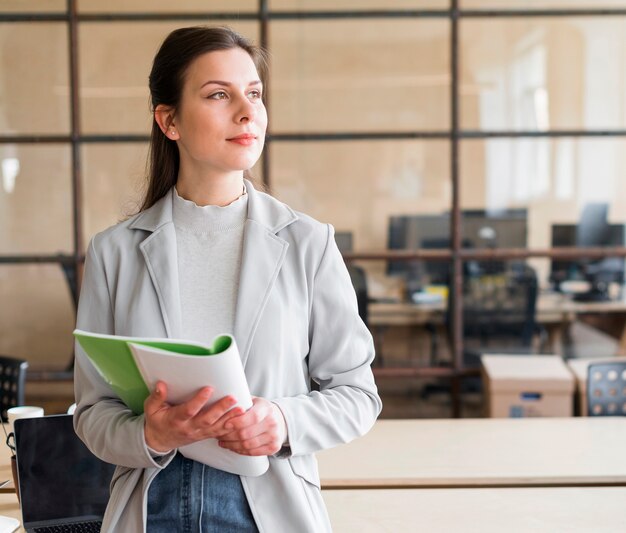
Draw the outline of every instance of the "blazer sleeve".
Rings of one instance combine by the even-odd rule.
[[[319,391],[312,391],[308,394],[274,399],[284,415],[288,430],[289,451],[280,455],[305,455],[348,442],[366,433],[371,427],[382,409],[382,405],[370,366],[374,358],[374,346],[371,334],[359,316],[355,293],[345,263],[336,245],[332,226],[327,225],[325,249],[313,279],[310,306],[308,370],[312,380],[319,384]]]
[[[80,346],[76,341],[75,346],[75,360],[74,383],[77,407],[74,416],[74,426],[77,433],[91,451],[102,460],[114,464],[133,468],[164,467],[176,452],[153,459],[145,443],[144,432],[144,415],[137,416],[128,409],[101,377]],[[103,265],[96,250],[96,237],[89,244],[85,265],[85,269],[78,309],[77,328],[96,333],[113,334],[115,329],[109,289]]]

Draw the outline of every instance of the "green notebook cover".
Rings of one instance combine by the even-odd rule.
[[[125,337],[101,334],[95,334],[76,329],[73,333],[78,342],[103,378],[111,387],[114,391],[134,413],[139,414],[143,413],[143,406],[145,399],[149,396],[149,391],[137,367],[128,343],[138,344],[172,352],[173,355],[177,354],[205,356],[220,353],[227,349],[231,343],[231,337],[224,335],[216,338],[212,347],[180,341],[164,339],[149,339],[134,337]]]

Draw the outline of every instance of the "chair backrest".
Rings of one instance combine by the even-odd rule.
[[[349,274],[356,293],[358,309],[359,315],[365,324],[368,325],[368,305],[369,297],[368,299],[367,280],[365,270],[358,266],[349,263],[347,266]]]
[[[623,361],[619,362],[611,362],[593,363],[588,366],[587,383],[587,394],[588,416],[626,416],[626,362]]]
[[[27,361],[0,355],[0,414],[3,422],[7,422],[7,409],[25,404],[25,384],[28,365]]]
[[[464,275],[464,304],[463,308],[464,336],[478,338],[486,342],[492,338],[503,338],[514,339],[520,346],[527,347],[531,345],[536,323],[536,306],[538,290],[537,276],[533,268],[523,263],[519,263],[499,271],[487,268],[481,268],[475,273],[469,272]]]

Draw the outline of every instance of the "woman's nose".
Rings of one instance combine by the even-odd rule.
[[[236,119],[236,123],[247,122],[251,122],[255,120],[257,115],[257,110],[255,104],[247,98],[242,98],[237,112]]]

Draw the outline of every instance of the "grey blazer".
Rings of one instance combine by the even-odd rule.
[[[242,477],[242,483],[260,532],[319,532],[331,530],[321,493],[315,452],[356,438],[369,430],[382,408],[370,367],[374,354],[372,338],[358,315],[355,294],[341,256],[335,244],[332,228],[296,212],[268,195],[257,191],[246,181],[249,198],[234,330],[251,393],[277,402],[286,419],[290,447],[278,457],[270,457],[270,469],[260,477]],[[132,336],[181,338],[181,315],[178,286],[176,237],[172,219],[172,191],[149,209],[96,235],[89,244],[78,312],[77,328],[94,332]],[[77,433],[98,457],[118,466],[111,484],[111,493],[102,531],[123,533],[145,531],[147,490],[157,473],[169,463],[175,452],[155,460],[145,446],[143,415],[135,416],[116,396],[90,364],[80,346],[76,345],[75,388],[77,408],[73,419]],[[318,383],[320,391],[311,391],[311,379]]]

